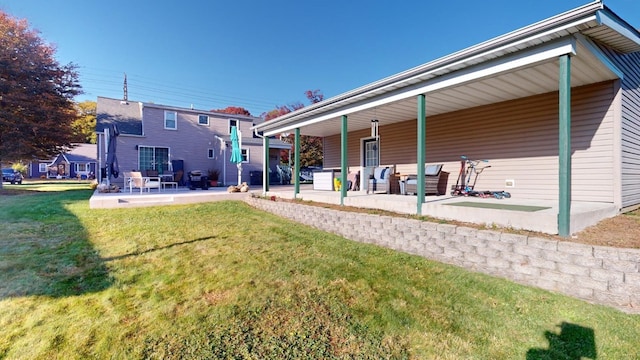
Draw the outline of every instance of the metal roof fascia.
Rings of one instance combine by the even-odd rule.
[[[589,39],[580,34],[575,34],[578,42],[587,48],[600,62],[619,78],[622,79],[624,78],[624,74],[600,49]]]
[[[475,58],[480,54],[496,50],[496,46],[504,48],[507,44],[511,45],[515,38],[522,40],[524,35],[530,38],[533,35],[540,36],[539,31],[546,29],[548,33],[558,31],[557,24],[571,20],[573,26],[577,23],[584,23],[593,19],[593,14],[605,6],[599,1],[593,2],[522,28],[462,50],[405,71],[360,87],[353,90],[282,116],[280,119],[273,119],[274,123],[286,122],[288,119],[296,117],[315,109],[324,107],[332,103],[338,102],[403,80],[423,73],[436,66],[447,67],[460,61]],[[255,125],[259,130],[265,123]],[[589,16],[586,20],[583,16]]]
[[[269,136],[278,134],[282,132],[328,120],[334,118],[373,108],[419,95],[471,82],[483,78],[540,62],[566,54],[576,55],[576,37],[568,37],[567,38],[533,48],[527,51],[517,53],[469,68],[433,78],[425,84],[421,83],[399,89],[395,92],[389,92],[382,95],[383,97],[373,101],[367,101],[356,106],[348,106],[312,119],[297,123],[283,124],[278,128],[276,123],[272,130],[265,130],[264,134]]]
[[[632,27],[613,13],[606,8],[604,10],[600,10],[596,12],[596,18],[599,24],[606,26],[612,29],[631,41],[640,46],[640,32]]]

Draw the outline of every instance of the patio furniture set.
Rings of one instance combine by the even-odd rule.
[[[158,189],[158,193],[166,188],[177,189],[178,183],[175,178],[173,173],[168,173],[158,174],[158,171],[146,170],[143,176],[143,171],[133,171],[124,173],[124,185],[129,189],[129,193],[132,193],[134,188],[139,189],[141,194],[146,190],[147,192],[151,192],[151,189]]]

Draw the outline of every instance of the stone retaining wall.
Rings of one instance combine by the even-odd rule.
[[[512,280],[519,283],[558,292],[591,302],[615,307],[629,313],[640,313],[640,250],[593,246],[527,236],[403,218],[341,211],[289,202],[271,201],[256,197],[249,197],[245,200],[253,207],[359,242],[369,243],[421,256],[429,259]]]

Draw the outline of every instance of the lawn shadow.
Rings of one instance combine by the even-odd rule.
[[[564,322],[557,326],[561,329],[559,334],[551,331],[545,331],[545,336],[549,342],[548,349],[533,348],[528,351],[526,358],[527,360],[550,359],[558,359],[577,360],[585,358],[592,359],[597,359],[597,354],[594,330],[593,329],[570,323]]]
[[[4,218],[0,226],[0,295],[0,299],[33,296],[66,297],[101,291],[109,287],[113,282],[108,269],[89,239],[88,234],[79,219],[65,207],[88,199],[89,190],[77,191],[32,192],[27,194],[5,197],[0,205],[0,218]]]
[[[215,236],[208,236],[210,237],[205,237],[184,241],[169,244],[164,246],[158,247],[153,248],[141,251],[136,251],[131,253],[109,257],[103,258],[103,262],[108,262],[142,255],[166,249],[169,249],[177,246],[184,245],[210,240],[216,238]]]

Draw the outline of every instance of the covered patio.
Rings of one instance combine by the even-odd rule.
[[[620,146],[624,118],[621,114],[622,79],[628,75],[618,61],[624,55],[640,51],[640,33],[600,2],[596,1],[504,35],[301,109],[253,127],[264,135],[264,148],[268,155],[269,137],[286,132],[295,133],[296,184],[287,197],[365,207],[372,204],[377,208],[462,221],[496,224],[567,236],[616,213],[628,205],[621,188],[629,182],[623,179],[623,156]],[[494,169],[478,183],[486,189],[511,191],[513,198],[500,200],[464,198],[465,201],[545,207],[542,211],[528,212],[449,205],[461,198],[426,196],[424,182],[417,182],[417,196],[374,195],[363,192],[318,192],[298,185],[300,134],[324,138],[324,167],[339,170],[341,183],[346,184],[348,172],[361,172],[361,189],[367,190],[367,179],[374,166],[389,166],[401,174],[415,174],[419,180],[425,177],[425,164],[444,164],[444,169],[452,174],[448,186],[454,185],[461,154],[478,159],[491,159]],[[370,163],[365,153],[367,141],[373,141],[374,163]],[[263,194],[286,195],[264,184]],[[508,184],[514,188],[503,189]]]

